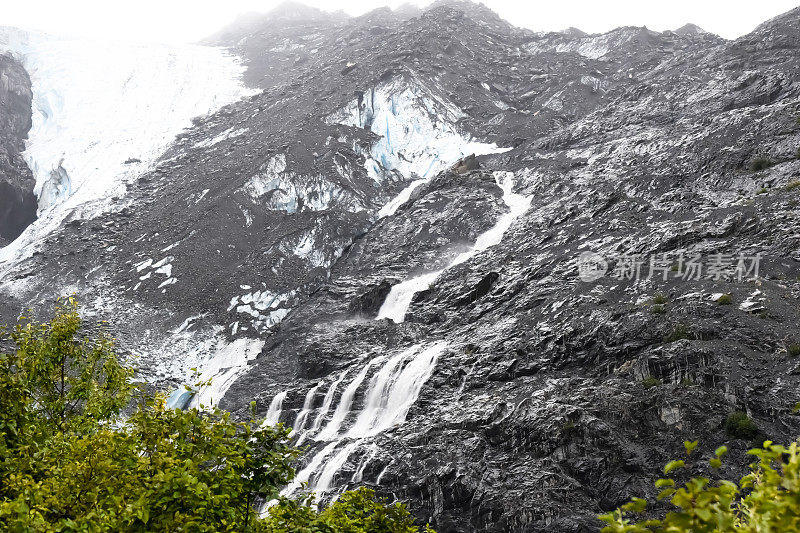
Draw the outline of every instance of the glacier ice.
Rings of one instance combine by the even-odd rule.
[[[33,123],[24,155],[36,178],[35,191],[40,198],[40,218],[16,241],[0,250],[0,262],[30,256],[40,241],[69,215],[86,218],[113,206],[111,198],[123,196],[126,182],[147,170],[181,130],[191,125],[191,118],[209,113],[252,92],[240,82],[244,68],[235,58],[221,49],[206,46],[116,43],[87,39],[63,38],[8,28],[0,28],[0,51],[10,52],[22,62],[32,79],[33,95]]]
[[[342,109],[326,118],[328,123],[368,129],[380,137],[366,156],[365,166],[369,175],[378,181],[382,169],[395,170],[411,183],[380,210],[379,217],[392,215],[410,196],[413,190],[468,154],[483,155],[507,151],[511,148],[499,148],[493,143],[478,142],[458,129],[457,124],[465,115],[460,109],[420,83],[400,77],[369,90]]]
[[[247,181],[241,189],[255,204],[262,205],[271,210],[279,210],[294,213],[302,209],[320,211],[328,209],[334,204],[351,212],[361,211],[365,208],[357,198],[321,175],[305,175],[294,172],[287,168],[286,155],[281,153],[273,156]],[[339,173],[345,177],[345,169],[337,166]]]
[[[229,388],[247,369],[249,362],[256,358],[265,344],[264,340],[245,338],[239,338],[230,343],[224,340],[219,340],[207,359],[201,362],[202,371],[199,377],[199,381],[206,384],[202,385],[190,402],[190,406],[208,406],[217,405]]]

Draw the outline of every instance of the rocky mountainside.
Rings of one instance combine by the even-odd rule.
[[[5,320],[14,320],[15,306],[42,306],[63,292],[77,292],[89,316],[115,323],[115,333],[152,386],[167,389],[192,381],[192,366],[213,382],[196,395],[172,394],[171,405],[211,403],[240,412],[255,398],[263,415],[294,427],[298,443],[309,446],[291,493],[304,481],[324,499],[349,486],[366,485],[404,501],[439,531],[597,531],[596,515],[636,496],[653,495],[652,480],[688,437],[711,449],[726,441],[732,450],[727,475],[736,475],[746,463],[748,442],[724,430],[727,415],[744,410],[766,437],[785,442],[798,436],[800,420],[791,410],[800,399],[800,195],[800,8],[766,23],[745,37],[729,42],[689,24],[674,33],[627,27],[596,36],[576,30],[539,34],[514,27],[481,5],[444,0],[423,11],[380,9],[354,19],[293,5],[223,31],[209,41],[238,55],[247,69],[244,78],[257,92],[194,120],[150,167],[136,171],[99,209],[71,209],[54,229],[14,254],[0,252]]]
[[[33,191],[35,183],[31,172],[21,155],[24,148],[24,143],[31,126],[31,105],[32,99],[31,84],[28,74],[18,62],[8,55],[0,54],[0,247],[17,238],[27,226],[36,219],[37,201]]]

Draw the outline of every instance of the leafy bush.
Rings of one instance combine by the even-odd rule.
[[[751,171],[756,172],[767,169],[773,165],[773,162],[769,159],[765,157],[758,157],[752,160],[749,167]]]
[[[636,498],[614,511],[600,516],[600,520],[606,523],[603,533],[647,533],[651,532],[690,533],[717,533],[738,532],[742,533],[795,532],[800,530],[800,456],[797,443],[792,443],[788,448],[765,441],[763,447],[748,451],[758,460],[750,465],[750,472],[737,483],[725,479],[712,482],[709,478],[700,476],[690,479],[680,488],[673,476],[656,480],[655,487],[661,490],[658,500],[668,500],[674,508],[662,519],[654,519],[637,522],[630,520],[629,515],[646,511],[647,500]],[[728,449],[721,445],[708,462],[710,469],[718,470]],[[683,459],[667,463],[663,471],[666,476],[687,466]],[[688,456],[693,452],[698,443],[686,441],[684,445]]]
[[[651,388],[662,384],[662,381],[652,376],[648,376],[648,377],[642,380],[642,385],[646,388]]]
[[[403,504],[398,503],[391,505],[384,500],[376,500],[374,491],[365,488],[343,493],[338,500],[320,512],[315,512],[313,496],[309,496],[302,500],[292,500],[283,498],[269,509],[268,517],[257,531],[267,533],[331,532],[364,533],[382,532],[391,533],[415,533],[420,530],[414,525],[414,520]],[[425,532],[434,532],[425,526]]]
[[[662,293],[656,293],[652,300],[651,312],[654,314],[666,314],[666,306],[667,300],[666,296]]]
[[[755,423],[748,417],[746,413],[740,411],[736,411],[728,415],[724,423],[724,427],[727,433],[732,437],[739,439],[753,439],[758,435],[759,430]]]
[[[716,302],[720,305],[731,305],[733,302],[732,295],[728,294],[723,294]]]
[[[677,324],[670,333],[663,337],[663,343],[669,343],[684,339],[692,339],[692,334],[689,328],[684,324]]]
[[[72,299],[60,302],[54,319],[47,325],[25,319],[4,338],[17,346],[13,353],[0,355],[0,482],[0,531],[61,531],[112,532],[177,531],[208,532],[234,531],[407,532],[418,531],[405,507],[376,500],[371,490],[344,494],[335,505],[318,512],[308,499],[294,501],[283,499],[267,518],[260,518],[256,506],[279,496],[279,490],[295,476],[291,463],[301,452],[290,445],[288,427],[263,425],[261,420],[235,421],[227,412],[167,409],[163,397],[139,397],[136,410],[123,419],[121,412],[132,400],[131,371],[118,362],[111,339],[102,334],[93,340],[83,338],[77,304]]]
[[[787,347],[787,352],[790,357],[796,357],[800,356],[800,344],[794,343],[793,344],[789,344]]]

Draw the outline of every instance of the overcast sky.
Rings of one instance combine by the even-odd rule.
[[[213,33],[243,13],[255,11],[265,12],[281,2],[268,0],[138,0],[134,2],[118,2],[107,0],[0,0],[0,24],[35,29],[62,34],[78,34],[134,40],[169,42],[193,42]],[[800,0],[662,0],[654,2],[647,0],[483,0],[485,4],[516,25],[536,30],[559,30],[574,26],[590,33],[606,31],[622,25],[646,26],[656,30],[675,29],[690,21],[725,38],[735,38],[749,32],[762,22],[800,5]],[[334,0],[306,0],[306,4],[329,10],[342,9],[354,16],[385,5],[396,6],[404,1]],[[421,0],[413,3],[424,6],[431,2]]]

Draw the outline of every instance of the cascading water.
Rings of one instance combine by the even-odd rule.
[[[503,201],[509,209],[507,213],[501,216],[493,227],[480,235],[473,246],[468,250],[458,255],[447,267],[412,278],[393,286],[389,294],[380,309],[376,319],[388,318],[397,323],[403,322],[408,309],[415,294],[430,287],[435,280],[445,271],[452,267],[465,262],[480,252],[500,243],[504,234],[515,220],[529,208],[532,198],[513,193],[513,172],[495,172],[495,180],[503,191]]]
[[[293,433],[298,434],[303,434],[306,422],[312,410],[313,402],[316,394],[319,389],[325,382],[319,382],[316,386],[310,389],[306,395],[303,406],[296,418],[293,427]]]
[[[269,407],[264,423],[265,424],[273,425],[278,423],[281,414],[283,403],[288,391],[282,391],[282,392],[274,396]]]
[[[322,406],[309,432],[315,432],[319,430],[332,405],[338,387],[342,381],[346,378],[348,371],[344,371],[337,380],[333,382],[326,393]]]
[[[446,342],[440,341],[425,345],[416,345],[390,356],[380,356],[372,359],[350,380],[339,398],[336,408],[325,426],[317,432],[330,412],[336,390],[349,374],[346,370],[331,384],[312,428],[302,433],[323,446],[313,455],[308,463],[284,490],[283,495],[292,495],[306,482],[317,497],[330,491],[339,473],[354,452],[364,446],[370,446],[368,454],[362,458],[353,477],[360,480],[368,463],[377,453],[377,448],[368,443],[369,439],[390,428],[405,422],[409,410],[418,398],[422,388],[432,374],[438,359],[448,346]],[[314,395],[322,384],[318,384],[307,394],[304,410],[309,409]],[[360,409],[352,409],[357,396],[364,398]]]
[[[361,385],[370,369],[376,364],[382,360],[382,358],[378,358],[371,361],[366,365],[362,369],[352,381],[348,385],[344,391],[339,401],[332,417],[328,423],[314,438],[319,441],[327,441],[333,439],[338,433],[351,409],[354,397],[358,389]]]

